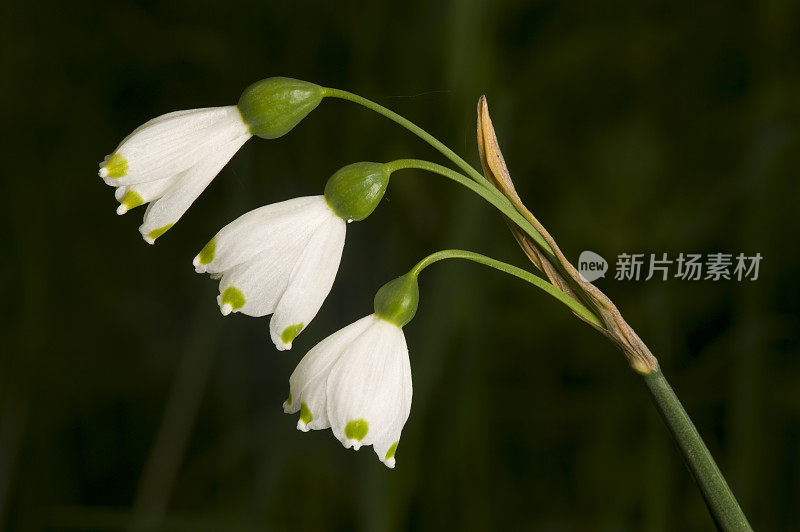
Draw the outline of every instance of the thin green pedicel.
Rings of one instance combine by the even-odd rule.
[[[301,403],[300,415],[300,419],[304,424],[308,425],[312,420],[314,418],[305,402]]]
[[[149,233],[148,236],[150,238],[154,241],[168,231],[175,223],[171,223],[159,228],[154,230]]]
[[[285,328],[281,335],[281,339],[284,344],[290,344],[297,335],[302,331],[304,323],[299,323],[297,324],[291,325]]]
[[[215,256],[216,242],[216,236],[207,243],[201,251],[198,256],[199,263],[202,265],[206,265],[212,262]]]
[[[232,309],[238,309],[243,307],[246,301],[246,300],[242,292],[236,287],[230,286],[223,293],[221,297],[221,304],[230,304]]]
[[[351,420],[353,421],[348,422],[345,428],[345,436],[349,439],[360,441],[367,435],[368,431],[368,422],[363,419]]]

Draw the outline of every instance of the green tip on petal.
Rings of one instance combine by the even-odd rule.
[[[348,439],[360,441],[367,435],[368,431],[368,422],[363,419],[351,420],[353,421],[348,422],[345,428],[345,435]]]
[[[223,306],[227,304],[233,309],[238,309],[243,307],[246,301],[246,300],[242,292],[238,288],[231,286],[226,288],[221,297],[221,303]]]
[[[304,323],[299,323],[297,324],[291,325],[285,328],[280,337],[284,344],[290,344],[298,334],[302,331]]]
[[[385,456],[385,459],[388,460],[394,457],[399,442],[394,442],[388,450]]]
[[[301,403],[300,415],[300,419],[303,423],[307,425],[313,420],[313,416],[310,411],[306,403]]]
[[[175,223],[170,223],[160,228],[156,229],[147,234],[148,240],[151,244],[157,239],[169,230]]]
[[[139,206],[144,203],[143,199],[140,194],[132,190],[128,190],[120,203],[125,206],[129,210]]]
[[[202,265],[206,265],[212,262],[215,256],[216,242],[214,237],[207,243],[201,251],[198,256],[199,263]]]
[[[291,391],[288,395],[288,397],[285,402],[287,406],[291,406],[292,402],[292,396]]]
[[[123,177],[127,174],[128,166],[128,162],[124,157],[117,153],[114,153],[100,170],[100,177],[108,177],[116,179]]]

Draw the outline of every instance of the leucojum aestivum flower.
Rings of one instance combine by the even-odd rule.
[[[307,352],[289,378],[289,394],[283,406],[285,412],[298,415],[297,428],[303,431],[329,428],[347,449],[370,445],[385,465],[394,467],[402,430],[410,415],[412,400],[412,372],[404,330],[414,317],[419,299],[418,276],[433,263],[448,259],[463,259],[494,268],[537,287],[567,306],[575,315],[612,341],[622,352],[632,369],[641,376],[697,483],[717,525],[724,530],[750,530],[750,526],[706,446],[661,371],[658,362],[607,296],[580,276],[553,239],[518,196],[500,150],[484,96],[479,100],[477,137],[482,173],[417,125],[381,105],[353,93],[277,76],[259,81],[246,88],[236,105],[172,112],[150,120],[130,134],[100,165],[99,177],[115,188],[119,214],[148,203],[139,231],[150,245],[172,228],[224,166],[251,136],[272,139],[287,134],[325,99],[347,100],[365,107],[399,124],[435,148],[455,165],[456,169],[409,157],[388,162],[358,162],[344,166],[330,177],[321,195],[289,199],[255,209],[230,222],[211,238],[193,259],[195,270],[219,280],[218,303],[222,314],[270,315],[270,338],[278,350],[287,350],[318,313],[335,280],[344,247],[347,223],[366,219],[380,203],[393,173],[407,169],[427,171],[449,179],[469,189],[503,214],[516,241],[542,276],[469,250],[441,250],[421,259],[408,271],[377,290],[372,313],[335,332]]]

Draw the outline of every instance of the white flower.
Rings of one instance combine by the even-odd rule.
[[[412,390],[410,363],[404,334],[401,327],[372,314],[338,331],[321,342],[304,356],[290,378],[290,394],[283,406],[286,413],[301,412],[297,427],[301,430],[332,428],[334,435],[348,448],[359,449],[361,445],[372,445],[379,459],[392,469],[395,464],[395,453],[402,429],[410,413]]]
[[[262,316],[273,313],[270,323],[270,335],[278,350],[290,349],[293,340],[315,316],[330,291],[339,266],[345,239],[346,223],[330,209],[323,195],[298,198],[262,207],[245,214],[224,227],[192,261],[198,273],[209,273],[216,278],[221,278],[218,301],[223,316],[237,311],[252,316]]]
[[[236,105],[174,112],[156,118],[139,127],[120,144],[116,150],[101,163],[99,174],[107,184],[116,187],[115,196],[120,203],[116,213],[122,214],[139,205],[149,203],[139,230],[145,240],[150,244],[172,227],[237,151],[252,136]]]

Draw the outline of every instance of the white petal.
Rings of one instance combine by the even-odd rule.
[[[310,322],[316,315],[330,291],[339,268],[346,232],[346,223],[331,212],[329,218],[318,227],[306,246],[288,281],[288,285],[276,307],[270,323],[270,335],[278,350],[290,349],[293,340]]]
[[[300,241],[305,242],[325,217],[328,209],[323,196],[307,196],[293,199],[265,206],[251,211],[241,216],[221,229],[214,238],[214,251],[213,260],[205,264],[201,264],[200,255],[196,256],[193,262],[198,273],[219,273],[230,269],[239,264],[252,258],[278,241],[286,241],[293,245]]]
[[[220,132],[237,137],[242,136],[249,138],[250,134],[236,106],[227,106],[183,111],[166,114],[143,125],[123,141],[111,156],[107,157],[102,166],[100,173],[106,183],[114,186],[127,185],[172,177],[186,170],[205,157]],[[113,155],[118,155],[125,161],[127,168],[124,176],[114,177],[108,175],[105,165]]]
[[[127,191],[127,187],[123,186],[121,186],[115,189],[115,199],[117,199],[117,201],[122,201],[122,200],[125,195]]]
[[[357,449],[361,446],[384,441],[382,437],[394,426],[405,400],[405,383],[404,358],[408,357],[403,334],[400,328],[373,315],[371,324],[343,353],[331,370],[327,383],[327,412],[334,435],[346,446]]]
[[[220,285],[220,303],[223,314],[227,314],[232,311],[258,317],[274,312],[277,302],[287,287],[290,275],[303,249],[301,241],[298,247],[295,242],[279,241],[250,260],[239,265],[224,273]],[[233,303],[226,301],[233,299]]]
[[[373,442],[373,447],[379,459],[390,468],[394,468],[395,462],[394,454],[397,448],[403,428],[409,416],[412,396],[412,381],[409,357],[404,335],[403,336],[403,343],[396,346],[397,351],[396,356],[402,359],[402,400],[397,402],[393,420],[388,429]]]
[[[372,316],[366,316],[329,336],[314,347],[303,357],[290,377],[289,381],[292,400],[292,405],[283,405],[286,413],[295,413],[301,410],[301,406],[306,405],[297,426],[302,430],[307,428],[314,429],[324,429],[330,426],[327,415],[326,384],[329,372],[334,363],[338,360],[342,353],[352,342],[356,338],[373,323]]]
[[[120,207],[117,209],[118,214],[123,214],[134,207],[151,202],[160,198],[177,182],[178,177],[173,177],[126,186],[122,186],[117,189],[115,196],[120,203]],[[122,194],[118,194],[121,190]]]
[[[213,146],[208,146],[204,158],[183,173],[159,199],[151,204],[145,215],[144,222],[139,229],[145,240],[150,243],[173,224],[177,222],[194,201],[249,137],[240,135],[236,137],[220,137]]]

